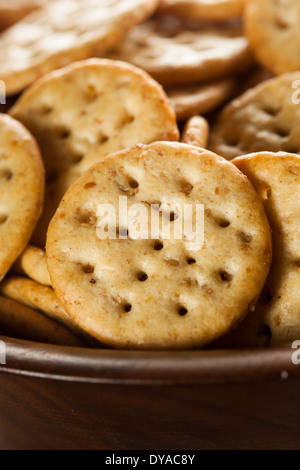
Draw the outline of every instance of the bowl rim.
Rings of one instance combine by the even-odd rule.
[[[16,339],[0,336],[0,340],[5,344],[6,364],[0,366],[0,372],[22,375],[46,379],[89,383],[141,385],[194,384],[217,384],[251,382],[271,380],[285,380],[289,378],[296,378],[300,376],[300,366],[293,364],[292,359],[293,349],[289,346],[278,347],[270,349],[220,350],[170,351],[128,351],[122,350],[78,348],[52,345]]]

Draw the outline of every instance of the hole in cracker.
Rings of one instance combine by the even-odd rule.
[[[139,183],[134,179],[131,179],[129,182],[130,187],[133,189],[137,189],[139,187]]]
[[[93,266],[89,264],[82,266],[82,269],[85,274],[93,274],[95,270],[95,266]]]
[[[102,145],[103,145],[109,141],[109,137],[105,135],[101,134],[100,135],[98,141],[99,144]]]
[[[0,225],[4,224],[8,219],[8,215],[2,214],[0,214]]]
[[[128,195],[129,196],[134,196],[136,195],[136,191],[134,189],[130,188],[125,185],[121,184],[123,183],[116,182],[116,184],[119,190],[124,193]]]
[[[163,242],[159,241],[156,241],[154,245],[154,249],[157,251],[159,251],[163,250],[164,247]]]
[[[272,117],[276,117],[280,112],[280,109],[272,107],[271,105],[265,105],[262,109],[265,113]]]
[[[93,278],[91,279],[90,279],[89,283],[91,284],[95,284],[98,282]]]
[[[184,183],[182,187],[182,191],[185,195],[189,196],[191,193],[193,189],[193,185],[189,183]]]
[[[130,124],[135,121],[135,117],[132,115],[129,114],[125,116],[122,120],[120,124],[120,127],[123,127]]]
[[[240,142],[240,136],[238,135],[231,134],[226,136],[226,141],[229,146],[234,147],[238,147]]]
[[[97,99],[101,93],[98,92],[96,88],[93,84],[88,84],[85,90],[85,95],[86,99],[90,102],[97,100]]]
[[[279,16],[276,16],[274,19],[274,23],[277,28],[283,31],[289,29],[290,27],[290,25],[286,22],[284,18]]]
[[[177,267],[181,264],[180,263],[178,260],[172,259],[168,259],[166,260],[165,260],[167,264],[171,266]]]
[[[225,282],[231,282],[233,280],[233,276],[225,270],[223,270],[219,272],[219,275],[222,281]]]
[[[137,279],[141,282],[146,282],[144,281],[148,280],[148,275],[146,273],[142,272],[140,272],[137,277],[139,278]]]
[[[82,155],[79,155],[75,156],[73,162],[74,164],[78,164],[82,162],[84,158],[84,155],[80,154]]]
[[[190,258],[187,259],[187,263],[190,265],[196,264],[196,260],[195,259],[190,257]]]
[[[184,316],[188,313],[188,309],[187,308],[183,306],[179,306],[178,311],[178,312],[180,316]]]
[[[179,216],[173,211],[171,211],[169,215],[169,218],[170,222],[173,222],[178,219]]]
[[[123,305],[123,310],[127,313],[129,313],[132,309],[132,305],[128,303],[127,303]]]
[[[252,243],[250,242],[254,239],[253,238],[251,235],[247,234],[244,232],[239,232],[238,237],[239,235],[240,240],[244,243],[247,244]]]
[[[96,216],[92,214],[87,212],[88,213],[81,213],[77,218],[80,224],[85,227],[95,227],[97,223],[97,218]]]
[[[48,115],[52,113],[53,111],[53,107],[49,105],[44,105],[42,108],[41,113],[42,111],[42,114]]]
[[[193,279],[189,277],[187,277],[182,279],[181,284],[183,284],[189,287],[198,287],[199,285],[198,281],[196,280],[198,279]]]
[[[205,294],[212,295],[214,293],[213,289],[209,286],[205,284],[205,285],[202,286],[202,289],[207,293]]]
[[[288,138],[290,136],[291,130],[283,127],[281,126],[277,126],[274,128],[274,132],[279,136],[282,138]]]
[[[270,198],[271,198],[272,194],[272,189],[269,187],[265,188],[263,188],[261,192],[261,195],[262,199],[267,200]]]
[[[71,135],[71,131],[68,129],[63,129],[59,130],[59,135],[61,139],[68,139]]]
[[[230,226],[230,222],[229,221],[225,219],[221,219],[220,221],[219,219],[218,225],[222,228],[226,228]]]
[[[11,180],[13,176],[13,174],[11,170],[5,169],[6,170],[1,170],[0,173],[0,178],[2,179]]]

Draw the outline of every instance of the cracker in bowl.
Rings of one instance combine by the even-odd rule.
[[[0,114],[0,280],[2,280],[10,268],[26,247],[41,215],[43,206],[45,182],[45,172],[39,149],[32,135],[18,122],[6,115]]]
[[[154,12],[158,4],[158,0],[52,0],[45,3],[43,7],[25,18],[14,26],[3,33],[0,38],[0,80],[5,81],[8,95],[18,93],[45,74],[79,60],[102,56],[109,48],[116,47],[130,29],[144,20]]]
[[[265,81],[255,87],[250,89],[227,105],[221,113],[216,123],[212,128],[209,146],[211,150],[229,159],[255,152],[266,151],[275,152],[300,153],[300,72],[295,72],[282,75]]]
[[[229,76],[246,70],[253,65],[253,58],[248,41],[243,34],[242,28],[238,25],[227,24],[219,26],[208,24],[201,24],[182,21],[173,17],[157,17],[138,26],[131,31],[123,42],[115,51],[109,54],[111,58],[131,63],[145,70],[159,82],[166,86],[204,82]]]
[[[128,64],[104,59],[90,59],[69,66],[44,77],[23,94],[11,111],[11,115],[20,121],[31,131],[38,141],[46,167],[47,180],[44,212],[33,238],[33,243],[43,248],[49,223],[66,191],[86,169],[106,155],[139,143],[149,143],[160,140],[179,140],[179,133],[174,112],[162,88],[144,72]]]
[[[151,349],[179,349],[200,347],[206,345],[238,324],[257,301],[268,273],[271,260],[271,234],[263,206],[248,179],[232,164],[212,153],[195,147],[177,143],[161,142],[146,146],[140,145],[109,156],[89,169],[67,192],[50,224],[47,240],[48,267],[53,288],[68,313],[82,329],[104,343],[117,348]],[[195,215],[197,205],[204,208],[202,225],[196,223],[193,215],[188,218],[194,229],[194,235],[198,238],[204,228],[204,243],[191,247],[190,238],[185,230],[178,236],[168,237],[163,228],[150,234],[136,216],[136,203],[145,216],[156,213],[158,219],[169,223],[172,234],[180,225],[187,205]],[[101,219],[98,211],[104,208],[118,215],[113,228]],[[124,221],[125,212],[119,209],[120,198],[126,198],[130,217]]]
[[[299,33],[300,25],[300,4],[299,0],[247,0],[245,12],[245,31],[256,57],[261,64],[276,75],[278,75],[288,72],[300,70],[300,57],[299,53],[300,43],[300,37]]]
[[[220,106],[225,102],[229,100],[233,95],[237,85],[237,81],[232,78],[227,78],[225,79],[199,84],[189,86],[185,85],[174,87],[166,88],[166,92],[175,110],[178,121],[183,121],[197,114],[204,114],[209,112]]]
[[[300,275],[299,211],[300,189],[299,183],[300,171],[300,156],[283,153],[274,154],[263,152],[234,159],[233,163],[247,176],[254,186],[262,201],[271,226],[273,238],[273,261],[269,276],[260,299],[254,312],[250,313],[240,327],[231,335],[225,339],[227,346],[245,347],[269,345],[274,346],[285,343],[290,343],[300,338],[300,321],[299,317],[300,303],[299,293]]]

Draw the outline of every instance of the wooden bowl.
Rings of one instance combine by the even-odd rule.
[[[266,350],[218,351],[148,352],[80,349],[47,345],[0,337],[6,347],[6,365],[0,366],[0,450],[37,449],[165,450],[222,449],[300,449],[299,434],[300,412],[298,392],[300,383],[300,367],[292,363],[292,349],[288,347]]]

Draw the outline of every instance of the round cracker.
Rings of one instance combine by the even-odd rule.
[[[45,182],[45,172],[40,153],[35,141],[29,132],[18,122],[6,115],[0,114],[0,121],[0,281],[4,277],[10,268],[26,247],[42,212]]]
[[[2,34],[0,38],[0,79],[6,83],[8,94],[18,93],[46,73],[77,61],[92,57],[100,56],[109,49],[116,46],[130,29],[144,20],[153,13],[157,6],[159,0],[100,0],[58,0],[51,0],[41,9],[33,13]]]
[[[289,153],[300,153],[300,113],[299,98],[299,84],[297,89],[295,85],[300,78],[300,72],[287,74],[265,81],[233,101],[222,112],[216,124],[212,129],[209,147],[213,151],[229,159],[254,152],[265,151],[277,152],[282,151]]]
[[[166,92],[174,108],[178,120],[181,121],[185,120],[197,114],[204,114],[216,108],[231,98],[237,85],[236,80],[230,78],[226,79],[220,80],[206,84],[202,84],[186,86],[167,88]]]
[[[34,245],[45,247],[45,238],[49,223],[67,189],[82,173],[94,163],[109,154],[138,143],[149,143],[160,140],[179,140],[179,135],[175,114],[162,88],[144,72],[128,64],[102,59],[93,59],[77,63],[50,74],[31,87],[20,99],[11,111],[11,115],[25,124],[36,138],[41,149],[46,168],[47,178],[44,212],[33,239]]]
[[[253,62],[248,42],[244,35],[240,26],[228,25],[223,25],[219,27],[187,23],[174,18],[166,17],[158,17],[133,29],[115,52],[110,54],[111,58],[131,63],[145,70],[163,85],[172,85],[204,82],[213,79],[218,79],[247,69]]]
[[[207,148],[209,136],[209,125],[208,121],[204,118],[200,116],[195,116],[190,118],[186,124],[183,133],[182,138],[182,142],[186,144],[195,146],[203,148]]]
[[[268,217],[271,226],[273,239],[273,261],[268,279],[255,311],[249,315],[238,329],[226,339],[226,344],[233,346],[251,346],[274,345],[292,342],[300,338],[300,319],[299,315],[300,307],[299,291],[300,277],[300,256],[299,227],[300,213],[299,209],[300,191],[299,181],[300,171],[300,157],[296,155],[281,153],[276,154],[265,152],[234,159],[233,163],[250,179],[261,199]]]
[[[204,346],[241,320],[255,302],[262,289],[269,269],[271,254],[271,238],[268,224],[261,202],[248,180],[229,162],[209,152],[188,145],[164,142],[146,146],[140,145],[109,156],[89,169],[68,191],[50,224],[47,240],[48,267],[53,287],[70,316],[88,333],[105,343],[117,347],[143,349],[179,349]],[[160,234],[159,240],[147,239],[132,235],[132,226],[119,226],[119,234],[128,233],[128,239],[98,239],[97,209],[100,204],[111,204],[118,212],[119,196],[127,196],[128,207],[140,202],[150,213],[150,205],[155,204],[163,219],[167,214],[167,209],[174,204],[174,214],[169,213],[170,221],[175,221],[183,204],[204,204],[205,212],[205,243],[203,248],[191,252],[187,239],[167,239]]]
[[[181,18],[215,21],[223,21],[235,19],[242,16],[245,4],[245,0],[161,0],[159,9],[160,13],[177,15]]]
[[[300,2],[297,0],[249,0],[245,12],[245,28],[246,34],[249,39],[256,57],[260,62],[265,67],[276,75],[288,72],[295,71],[300,69],[300,57],[299,53],[300,43],[300,37],[299,33],[300,25]]]

